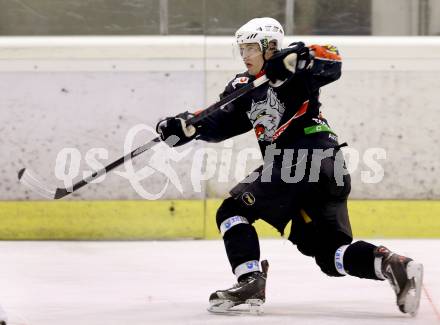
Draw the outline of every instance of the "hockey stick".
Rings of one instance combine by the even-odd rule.
[[[77,182],[70,187],[62,188],[52,188],[41,182],[29,169],[23,168],[18,172],[18,178],[21,183],[27,186],[34,191],[47,198],[52,199],[60,199],[76,191],[101,176],[121,165],[126,161],[130,160],[153,147],[162,140],[158,136],[152,140],[106,166],[100,170],[93,173],[89,176]],[[195,116],[186,121],[188,125],[194,125],[207,117],[219,109],[223,109],[224,106],[234,101],[243,95],[264,84],[268,81],[267,77],[263,75],[245,86],[240,88],[207,108]]]
[[[23,168],[18,172],[18,178],[21,183],[43,196],[50,199],[59,199],[64,197],[88,184],[94,180],[121,165],[127,160],[131,159],[150,149],[159,142],[161,141],[159,137],[157,137],[152,140],[106,166],[104,168],[93,173],[89,176],[77,182],[70,187],[51,189],[39,180],[29,169]]]

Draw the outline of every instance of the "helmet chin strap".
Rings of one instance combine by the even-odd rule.
[[[262,45],[263,51],[262,49],[263,60],[264,62],[262,67],[259,73],[257,74],[264,74],[264,72],[267,62],[265,55],[267,50],[269,49],[267,48],[263,48],[263,47]]]

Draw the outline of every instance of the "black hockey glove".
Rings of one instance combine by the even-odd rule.
[[[308,67],[311,61],[309,50],[303,42],[291,43],[288,48],[283,49],[274,54],[266,63],[265,69],[267,78],[273,83],[285,80],[294,74],[296,74],[302,71]]]
[[[196,128],[191,125],[186,125],[187,120],[194,116],[194,115],[188,112],[184,112],[179,114],[174,117],[168,117],[158,122],[156,126],[156,131],[160,136],[160,138],[164,141],[171,147],[175,147],[183,145],[189,142],[196,137]]]

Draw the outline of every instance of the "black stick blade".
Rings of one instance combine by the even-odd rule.
[[[18,180],[21,180],[22,177],[25,172],[26,168],[21,168],[23,169],[19,170],[18,175]]]
[[[73,192],[71,191],[66,190],[68,189],[62,188],[57,188],[54,195],[54,199],[60,199],[70,194],[71,193]]]

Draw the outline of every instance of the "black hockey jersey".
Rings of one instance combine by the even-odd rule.
[[[219,142],[254,129],[263,156],[267,145],[275,143],[277,148],[325,148],[334,147],[338,144],[336,136],[328,125],[326,120],[321,117],[320,112],[319,92],[321,87],[338,79],[341,74],[341,59],[337,49],[333,46],[328,45],[324,46],[314,45],[309,47],[313,63],[312,67],[294,75],[279,87],[272,87],[267,83],[257,88],[209,116],[197,125],[198,139],[210,142]],[[224,91],[220,96],[221,98],[233,92],[237,89],[253,81],[255,77],[246,72],[237,75],[233,80],[229,82]]]

